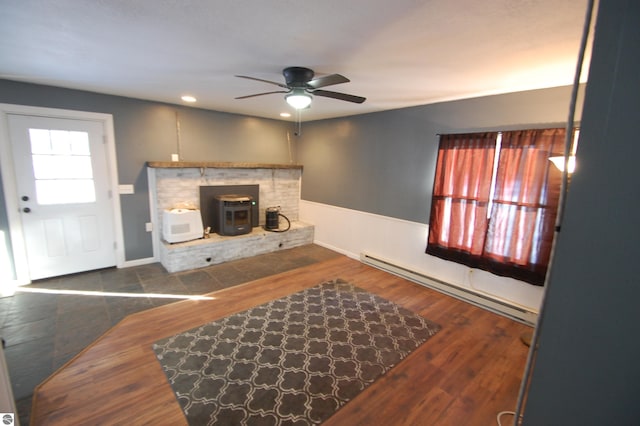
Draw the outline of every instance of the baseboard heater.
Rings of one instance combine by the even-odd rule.
[[[409,280],[416,283],[472,304],[495,313],[529,325],[535,325],[537,318],[537,313],[519,305],[495,298],[489,296],[469,289],[462,288],[396,264],[391,261],[363,252],[360,256],[361,262]]]

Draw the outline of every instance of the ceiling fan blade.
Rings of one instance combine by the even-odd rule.
[[[256,94],[248,95],[237,97],[234,99],[243,99],[260,96],[272,94],[281,93],[288,93],[291,91],[289,90],[287,91],[275,91],[260,93]]]
[[[330,74],[332,75],[323,76],[312,80],[306,83],[310,87],[315,89],[332,85],[350,82],[349,79],[339,74]]]
[[[322,90],[314,90],[309,92],[314,95],[332,98],[345,101],[356,103],[363,103],[366,99],[366,98],[358,96],[342,93],[330,91]]]
[[[268,80],[261,79],[253,77],[241,75],[235,75],[236,77],[243,78],[251,80],[258,81],[270,84],[276,85],[283,88],[287,88],[288,89],[287,85],[281,83]]]

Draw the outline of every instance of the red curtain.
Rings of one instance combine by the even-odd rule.
[[[497,133],[441,135],[433,192],[428,247],[427,253],[431,249],[440,251],[442,248],[477,255],[482,254],[486,232],[491,180]]]
[[[563,154],[565,129],[541,129],[503,132],[492,200],[488,202],[492,178],[496,133],[485,133],[477,135],[442,135],[440,145],[434,187],[427,253],[537,285],[543,285],[550,255],[561,186],[561,173],[549,162],[549,157]],[[474,148],[460,148],[480,139],[486,142],[483,149],[479,143]]]
[[[550,256],[560,192],[562,175],[548,159],[555,155],[563,155],[566,129],[542,129],[506,132],[502,133],[502,146],[500,152],[492,209],[484,252],[484,257],[496,263],[493,267],[497,272],[537,284],[543,284]]]

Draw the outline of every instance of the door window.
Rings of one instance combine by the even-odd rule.
[[[30,128],[29,134],[37,200],[38,204],[43,205],[91,203],[96,201],[96,196],[89,143],[89,136],[87,132],[75,131],[40,129]]]

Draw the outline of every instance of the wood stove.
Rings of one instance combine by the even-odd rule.
[[[252,212],[253,200],[251,196],[245,195],[230,194],[226,195],[214,196],[213,217],[214,221],[212,230],[220,235],[229,236],[240,235],[250,233],[252,229]]]
[[[211,232],[216,232],[217,226],[214,219],[214,211],[216,208],[216,202],[215,197],[232,194],[238,194],[248,196],[252,198],[251,222],[253,228],[258,227],[260,218],[259,211],[260,194],[258,184],[248,184],[244,185],[229,185],[199,186],[200,198],[200,208],[202,216],[203,228],[209,227]]]

